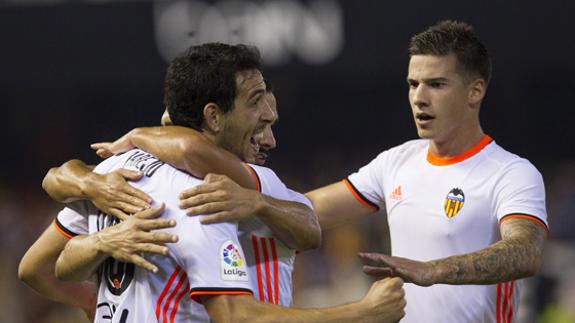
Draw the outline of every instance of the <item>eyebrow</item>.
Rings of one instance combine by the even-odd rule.
[[[428,78],[421,80],[422,83],[426,83],[441,82],[448,82],[449,80],[448,78],[442,77],[437,77],[433,78]],[[407,81],[408,83],[413,82],[420,82],[419,80],[411,79],[412,78],[407,78]]]
[[[262,95],[266,93],[265,89],[258,89],[254,91],[248,96],[248,101],[252,99],[258,95]]]

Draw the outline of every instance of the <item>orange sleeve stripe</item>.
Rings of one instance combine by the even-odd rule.
[[[52,223],[55,228],[63,235],[68,238],[71,239],[75,236],[65,231],[60,225],[55,218]]]
[[[547,233],[548,235],[549,233],[549,229],[545,222],[540,219],[537,217],[531,215],[523,214],[510,214],[508,215],[504,215],[499,222],[500,224],[507,220],[511,219],[516,218],[528,219],[537,223],[543,227]]]
[[[358,201],[374,211],[379,211],[379,206],[368,200],[358,191],[348,179],[343,179],[343,181],[348,189],[352,194]]]
[[[256,188],[258,192],[261,192],[261,183],[259,177],[253,168],[246,163],[244,163],[245,165],[253,176],[256,182]]]

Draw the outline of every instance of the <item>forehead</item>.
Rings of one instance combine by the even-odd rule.
[[[253,69],[255,70],[249,70],[241,71],[236,73],[236,80],[237,96],[247,96],[253,92],[261,90],[265,90],[265,85],[263,77],[259,70]]]
[[[434,55],[413,55],[410,59],[408,70],[408,79],[446,78],[455,74],[456,74],[457,62],[455,55],[436,56]]]

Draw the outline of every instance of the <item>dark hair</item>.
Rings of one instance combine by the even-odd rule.
[[[428,55],[443,56],[451,54],[455,55],[457,59],[457,67],[466,83],[477,77],[481,77],[488,85],[491,75],[491,61],[486,48],[480,41],[475,34],[472,26],[464,22],[446,20],[440,22],[424,31],[413,36],[410,41],[409,50],[410,57],[414,55]]]
[[[260,54],[257,48],[244,45],[231,45],[219,43],[208,43],[191,47],[174,59],[169,66],[166,74],[164,92],[164,104],[174,125],[190,127],[200,131],[203,120],[203,107],[209,103],[215,103],[226,113],[232,109],[234,100],[236,96],[236,74],[243,71],[256,69],[261,70]]]

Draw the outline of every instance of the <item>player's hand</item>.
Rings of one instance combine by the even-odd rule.
[[[206,215],[201,220],[202,223],[207,224],[236,221],[239,221],[254,215],[263,206],[263,199],[258,191],[243,188],[225,175],[209,174],[204,178],[204,183],[184,191],[180,195],[180,208],[185,210],[188,215]]]
[[[119,261],[132,263],[156,274],[159,268],[139,255],[143,252],[164,255],[168,255],[168,249],[164,243],[173,243],[178,241],[178,236],[164,232],[151,232],[149,231],[160,229],[174,227],[177,223],[172,219],[164,219],[158,218],[162,213],[164,209],[164,203],[158,207],[147,209],[132,216],[126,220],[102,230],[95,234],[97,237],[96,242],[98,251],[108,255]]]
[[[144,175],[140,172],[124,169],[119,169],[115,171],[107,174],[92,173],[83,184],[83,190],[89,200],[100,210],[107,214],[112,215],[122,220],[126,219],[128,215],[149,208],[152,201],[151,197],[145,193],[129,184],[126,180],[137,181]]]
[[[366,295],[360,302],[366,309],[366,314],[363,318],[368,322],[375,322],[394,323],[399,321],[405,314],[404,310],[406,305],[405,294],[403,287],[403,280],[399,278],[385,278],[374,283]]]
[[[366,265],[363,266],[363,272],[371,276],[382,277],[401,277],[404,281],[413,283],[422,286],[429,286],[435,284],[434,275],[436,269],[434,265],[428,262],[416,261],[404,258],[391,256],[378,253],[358,253],[359,256]]]
[[[131,131],[126,134],[113,142],[106,142],[94,143],[89,146],[96,151],[96,154],[100,157],[104,159],[110,157],[110,156],[119,154],[130,150],[136,148],[131,142],[130,138],[132,131]]]

